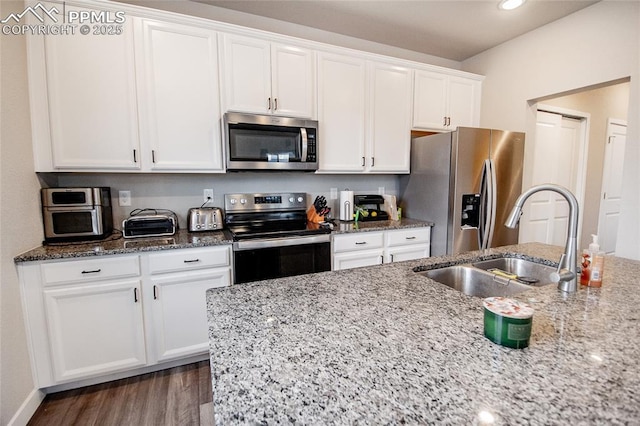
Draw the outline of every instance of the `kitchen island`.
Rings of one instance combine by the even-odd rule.
[[[436,424],[637,424],[640,420],[640,320],[638,282],[640,262],[607,256],[602,289],[584,288],[573,294],[560,293],[554,283],[513,296],[535,308],[530,346],[525,349],[511,349],[494,344],[484,337],[482,299],[462,294],[413,271],[509,254],[556,263],[562,251],[559,247],[536,244],[523,244],[478,252],[244,284],[207,291],[214,411],[217,424],[252,423],[353,424],[421,423]]]

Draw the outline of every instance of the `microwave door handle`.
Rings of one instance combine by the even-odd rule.
[[[302,162],[306,162],[307,160],[308,141],[306,128],[300,128],[301,140],[301,157],[300,161]]]

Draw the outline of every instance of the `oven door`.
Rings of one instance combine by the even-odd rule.
[[[51,208],[43,208],[43,215],[45,240],[52,241],[59,239],[86,237],[96,237],[104,234],[106,230],[102,222],[102,206],[94,206],[96,207],[76,208],[63,208],[59,209]]]
[[[330,234],[287,238],[282,238],[251,240],[247,240],[234,243],[234,283],[240,283],[327,271],[331,270],[331,259]]]

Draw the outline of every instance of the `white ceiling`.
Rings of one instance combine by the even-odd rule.
[[[511,11],[498,10],[498,0],[353,0],[347,1],[323,0],[193,0],[197,2],[280,20],[440,57],[457,61],[462,61],[492,47],[596,3],[598,0],[528,0],[521,8]]]

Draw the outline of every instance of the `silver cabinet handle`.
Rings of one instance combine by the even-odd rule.
[[[200,261],[200,259],[193,259],[191,260],[185,260],[182,262],[187,263],[195,263]]]
[[[97,269],[95,270],[84,270],[80,273],[85,274],[92,274],[101,272],[101,269]]]

